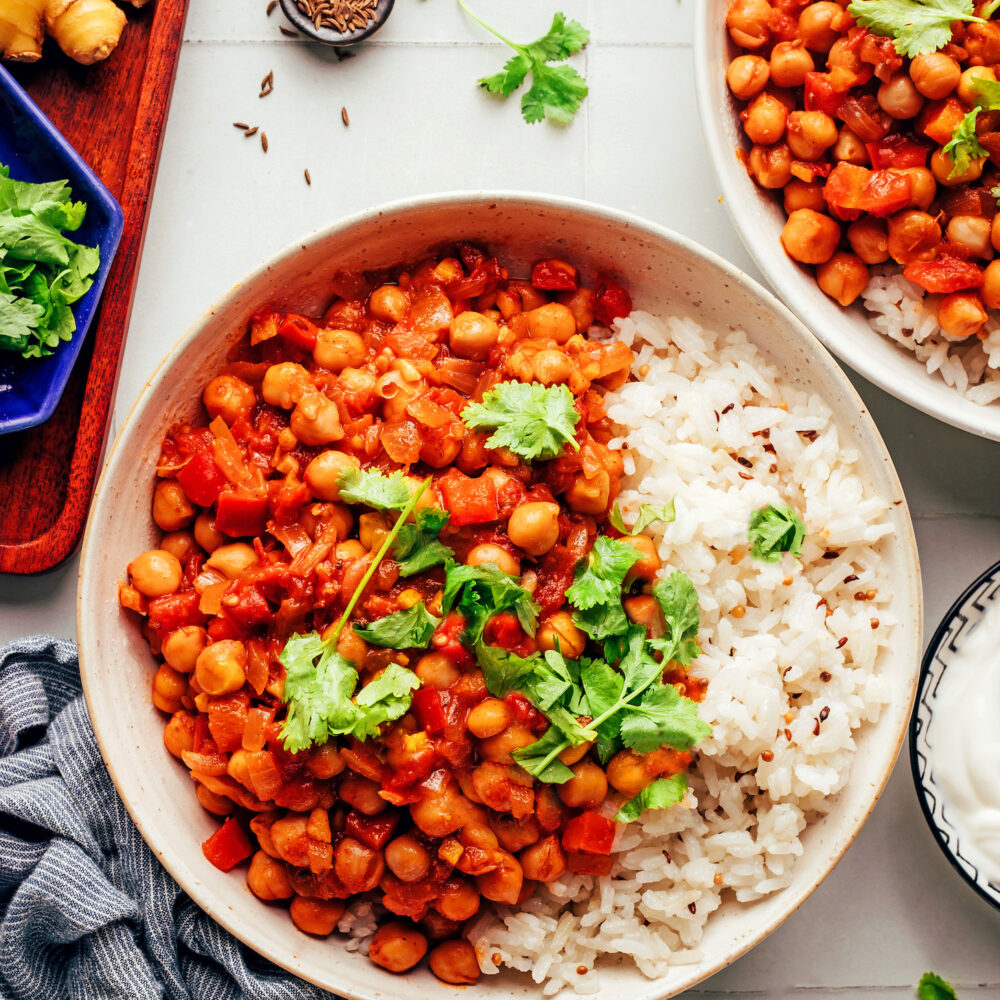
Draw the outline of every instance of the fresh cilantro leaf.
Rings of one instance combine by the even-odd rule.
[[[460,415],[467,426],[474,430],[491,429],[495,432],[486,441],[487,447],[493,449],[506,448],[527,461],[552,459],[559,455],[567,443],[579,451],[574,435],[580,416],[574,407],[574,396],[565,385],[545,386],[541,384],[510,381],[499,384],[485,394],[481,403],[469,404]]]
[[[752,546],[751,553],[754,558],[769,562],[779,561],[781,552],[788,551],[795,557],[800,557],[806,532],[803,520],[794,508],[769,505],[752,512],[749,522],[748,536]]]
[[[985,110],[1000,110],[1000,81],[990,79],[983,77],[973,77],[970,81],[970,89],[974,95],[973,104]]]
[[[997,201],[999,207],[1000,205],[1000,184],[998,184],[989,190],[992,197]]]
[[[514,750],[511,755],[525,771],[542,781],[547,783],[562,784],[574,776],[570,768],[558,759],[558,753],[570,745],[556,727],[552,725],[540,739],[531,744]]]
[[[381,725],[400,718],[407,712],[412,701],[412,691],[420,686],[420,681],[413,672],[395,663],[390,663],[381,674],[359,691],[356,697],[356,716],[350,728],[341,731],[362,740],[378,735]]]
[[[604,605],[617,601],[620,605],[622,587],[628,571],[641,557],[637,548],[625,541],[598,536],[588,555],[577,563],[574,570],[574,582],[567,590],[566,597],[578,610],[585,611],[599,604]]]
[[[595,718],[605,714],[615,705],[619,703],[624,685],[624,679],[621,673],[615,670],[606,662],[599,660],[593,660],[580,667],[581,682],[586,693],[590,710],[588,714]],[[621,748],[620,731],[620,720],[616,715],[611,715],[597,727],[597,740],[596,747],[599,759],[605,764]]]
[[[650,524],[656,522],[670,523],[675,520],[676,514],[673,499],[666,504],[660,505],[641,504],[639,508],[639,514],[634,525],[631,529],[626,527],[619,504],[615,503],[609,516],[609,522],[618,530],[627,535],[638,535]]]
[[[515,44],[486,24],[469,9],[465,0],[458,0],[462,9],[488,31],[515,50],[515,54],[498,74],[478,80],[480,85],[492,93],[507,97],[522,85],[529,73],[532,77],[532,85],[521,101],[522,115],[527,122],[534,123],[547,117],[561,124],[569,123],[589,91],[586,82],[572,67],[547,65],[562,62],[583,48],[589,40],[589,32],[577,22],[557,11],[546,35],[527,45]]]
[[[343,502],[363,504],[381,511],[400,511],[411,501],[410,486],[402,471],[398,470],[387,476],[378,471],[349,467],[342,472],[338,480],[338,491]]]
[[[874,33],[894,38],[896,52],[909,58],[936,51],[948,44],[952,36],[952,21],[962,21],[984,23],[984,19],[973,14],[973,0],[853,0],[847,9],[861,26],[871,29]]]
[[[440,620],[429,613],[423,601],[419,601],[411,607],[391,614],[365,627],[354,626],[355,632],[369,643],[381,647],[399,650],[414,648],[426,649]]]
[[[585,632],[593,641],[602,642],[609,640],[615,640],[626,632],[630,624],[621,603],[607,605],[597,605],[585,611],[574,611],[572,617],[574,623]]]
[[[957,1000],[957,996],[953,986],[935,973],[931,972],[925,972],[919,982],[917,989],[919,1000]]]
[[[671,659],[686,667],[701,650],[695,640],[700,623],[700,614],[696,589],[688,576],[678,569],[654,585],[653,593],[661,607],[667,627],[667,633],[649,641],[652,648],[662,653],[665,663]]]
[[[417,510],[415,524],[403,524],[391,551],[399,566],[400,577],[408,577],[438,565],[443,565],[455,559],[455,553],[451,548],[438,540],[438,535],[450,517],[446,511],[431,507]]]
[[[614,817],[616,822],[626,823],[635,821],[646,809],[661,809],[668,808],[681,802],[687,793],[688,787],[686,776],[681,772],[668,778],[657,779],[621,807]]]
[[[484,628],[489,619],[505,611],[511,611],[516,615],[521,626],[527,634],[534,635],[537,625],[538,605],[533,601],[529,592],[521,586],[519,579],[503,572],[493,562],[472,567],[451,562],[447,564],[445,584],[442,595],[442,609],[446,613],[457,605],[466,617],[467,623],[465,637],[470,644],[474,644],[482,638]]]
[[[657,684],[648,688],[638,704],[630,704],[622,719],[620,727],[621,738],[625,746],[642,754],[651,753],[665,744],[679,750],[689,750],[711,733],[711,727],[698,717],[698,705],[694,700],[682,696],[672,684]]]
[[[474,647],[474,653],[478,664],[483,673],[487,688],[491,695],[497,698],[502,698],[521,687],[537,667],[534,659],[521,657],[506,650],[479,642]]]
[[[32,336],[36,331],[45,314],[45,308],[30,299],[17,297],[10,293],[0,291],[0,344],[4,349],[20,351],[27,346]]]
[[[953,131],[952,138],[942,149],[942,153],[951,160],[952,168],[949,174],[949,178],[965,172],[969,167],[973,159],[978,159],[988,156],[988,151],[980,144],[976,131],[976,123],[981,107],[975,107],[967,113]]]

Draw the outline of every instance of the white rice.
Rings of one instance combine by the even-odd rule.
[[[930,374],[938,373],[945,383],[976,404],[986,405],[1000,399],[1000,318],[992,314],[985,325],[985,338],[973,337],[961,342],[948,341],[937,322],[937,295],[931,295],[905,278],[894,265],[875,270],[862,296],[870,324],[874,329],[913,353]]]
[[[890,692],[875,663],[893,633],[879,543],[890,531],[886,503],[869,493],[858,473],[859,454],[839,433],[824,402],[783,384],[776,370],[741,332],[718,336],[685,319],[660,320],[638,311],[616,325],[616,335],[635,349],[638,380],[607,396],[608,413],[620,428],[628,474],[620,500],[628,521],[642,503],[675,498],[676,521],[652,526],[665,567],[686,571],[699,591],[702,651],[691,669],[710,681],[700,712],[714,730],[699,751],[688,800],[671,810],[646,812],[639,822],[619,828],[615,866],[610,877],[567,876],[537,890],[524,905],[484,911],[468,930],[485,975],[499,972],[496,963],[529,973],[547,996],[568,988],[583,994],[597,992],[600,961],[624,955],[647,977],[661,977],[673,966],[696,961],[704,924],[725,900],[750,901],[788,886],[806,824],[829,807],[830,797],[846,783],[855,749],[853,731],[876,720]],[[800,562],[787,553],[775,564],[754,560],[746,553],[750,512],[771,503],[792,505],[803,515],[808,533]],[[856,592],[877,591],[873,600],[857,600]]]

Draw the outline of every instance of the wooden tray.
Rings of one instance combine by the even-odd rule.
[[[125,221],[123,235],[97,313],[62,400],[52,418],[43,426],[0,438],[0,572],[33,573],[53,567],[72,554],[81,537],[100,464],[133,297],[135,278],[144,240],[147,217],[187,8],[187,0],[157,0],[141,13],[129,12],[129,23],[118,48],[106,62],[86,69],[68,61],[49,43],[42,61],[33,66],[9,67],[36,102],[95,171],[122,206]]]

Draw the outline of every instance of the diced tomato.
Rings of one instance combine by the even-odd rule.
[[[310,350],[314,349],[317,339],[318,329],[315,324],[301,315],[290,313],[285,316],[283,321],[278,328],[278,335],[288,344]]]
[[[210,744],[213,752],[215,748],[214,743],[210,738],[209,727],[209,720],[207,714],[200,713],[196,716],[194,726],[192,748],[195,753],[202,753],[206,752],[206,744]]]
[[[633,308],[632,300],[628,292],[621,284],[607,276],[601,276],[598,280],[595,290],[595,317],[601,324],[610,325],[614,318],[624,318],[630,315]]]
[[[313,779],[308,777],[301,777],[286,783],[273,795],[273,801],[279,806],[297,812],[308,811],[314,807],[319,794]]]
[[[500,265],[496,257],[484,258],[476,262],[468,277],[449,282],[446,286],[449,295],[454,299],[471,299],[495,290],[501,281],[507,280],[508,271]]]
[[[259,536],[265,532],[268,510],[267,497],[258,497],[231,490],[220,493],[217,502],[215,525],[216,529],[233,537]]]
[[[531,277],[531,283],[534,288],[542,290],[559,291],[576,290],[578,285],[576,268],[564,261],[557,259],[549,259],[538,262],[533,266]]]
[[[804,102],[806,110],[813,111],[821,111],[831,116],[835,115],[844,97],[846,89],[838,89],[835,85],[829,74],[818,72],[806,72],[804,83]]]
[[[877,170],[892,168],[900,169],[925,166],[929,152],[929,148],[900,133],[892,133],[879,140],[865,144],[873,168]]]
[[[977,288],[983,284],[984,277],[981,269],[973,262],[964,260],[952,255],[942,255],[931,261],[914,263],[906,267],[903,273],[905,278],[932,293],[948,293],[964,289]]]
[[[860,202],[866,185],[871,176],[871,171],[861,166],[840,161],[830,175],[824,187],[824,197],[833,214],[841,219],[856,219],[860,212]]]
[[[859,206],[861,211],[879,217],[885,217],[899,212],[910,204],[912,196],[912,179],[907,175],[890,170],[876,170],[871,175],[862,193]]]
[[[274,620],[275,614],[260,591],[254,585],[242,585],[236,584],[235,591],[232,584],[227,590],[227,594],[234,591],[234,596],[238,596],[238,602],[232,605],[223,604],[223,613],[234,621],[241,629],[248,630],[269,623]]]
[[[251,327],[251,345],[256,345],[277,336],[278,329],[283,319],[283,315],[268,307],[262,307],[252,314],[250,321]]]
[[[495,521],[499,518],[496,490],[493,481],[484,476],[477,479],[470,478],[453,468],[436,483],[445,501],[445,507],[451,514],[450,523],[454,526],[458,526]]]
[[[917,120],[916,131],[920,134],[924,135],[942,147],[951,140],[954,130],[962,121],[966,113],[966,109],[962,102],[954,97],[949,97],[942,101],[932,102],[923,110]]]
[[[242,736],[247,717],[249,696],[242,691],[226,697],[213,698],[208,711],[208,724],[211,735],[219,751],[223,753],[234,751],[242,747]]]
[[[412,695],[411,710],[416,717],[422,729],[430,735],[436,735],[444,731],[445,725],[445,717],[439,692],[432,688],[420,688]]]
[[[610,875],[615,860],[609,856],[590,855],[576,852],[566,852],[568,870],[576,874],[595,876],[605,876]]]
[[[460,643],[460,638],[466,627],[465,617],[456,612],[449,612],[439,625],[432,636],[431,643],[436,650],[447,657],[457,666],[468,666],[471,662],[471,653]]]
[[[352,810],[347,816],[345,826],[345,832],[374,850],[381,850],[392,836],[399,823],[401,814],[394,810],[381,813],[375,816],[366,816]]]
[[[202,849],[205,856],[213,865],[223,871],[229,871],[237,864],[252,855],[253,849],[249,838],[240,821],[234,817],[229,817],[222,826],[203,842]]]
[[[270,751],[262,750],[255,752],[251,752],[246,755],[247,771],[254,793],[259,800],[270,801],[280,790],[282,782],[280,773],[274,756]]]
[[[615,834],[616,825],[611,819],[593,811],[585,811],[569,821],[562,834],[562,842],[565,850],[600,855],[610,854]]]
[[[792,160],[791,171],[793,176],[807,183],[811,183],[818,177],[828,177],[832,169],[832,164],[824,162]]]
[[[223,615],[213,617],[207,628],[209,636],[213,642],[229,639],[238,639],[242,640],[246,637],[245,630],[241,629],[233,620]]]
[[[505,612],[492,617],[487,623],[484,632],[484,638],[488,644],[498,646],[507,650],[512,650],[524,641],[525,633],[515,615]]]
[[[507,695],[504,699],[505,703],[511,708],[517,721],[537,733],[545,729],[547,725],[546,717],[534,707],[528,699],[520,693],[515,691]]]
[[[206,508],[215,502],[228,480],[216,464],[212,450],[208,448],[190,459],[185,466],[178,471],[176,478],[190,501]]]
[[[188,625],[201,625],[205,620],[205,616],[199,610],[200,597],[196,591],[189,590],[153,599],[148,602],[148,623],[150,628],[158,631],[163,637],[181,627]]]

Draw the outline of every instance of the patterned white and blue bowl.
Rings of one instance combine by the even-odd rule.
[[[923,659],[918,697],[910,723],[910,749],[912,772],[923,813],[938,844],[951,864],[973,889],[996,908],[1000,910],[1000,885],[991,881],[968,856],[966,846],[951,819],[948,802],[934,773],[934,728],[932,723],[940,681],[970,632],[993,603],[1000,603],[1000,561],[978,577],[954,603],[942,620],[928,646]]]

